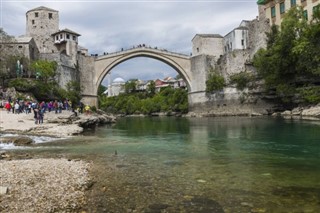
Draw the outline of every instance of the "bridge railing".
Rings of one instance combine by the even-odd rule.
[[[191,56],[186,54],[180,53],[175,52],[171,51],[166,50],[168,49],[155,47],[148,46],[144,44],[142,44],[140,45],[134,46],[130,48],[125,48],[127,49],[121,48],[121,50],[119,51],[113,52],[111,53],[105,52],[101,55],[95,54],[91,54],[91,56],[98,57],[108,56],[112,56],[122,54],[126,52],[128,52],[137,49],[150,49],[162,52],[168,53],[174,55],[186,57],[190,57]]]

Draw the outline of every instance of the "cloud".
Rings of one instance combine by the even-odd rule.
[[[75,1],[49,0],[15,1],[5,0],[2,2],[1,15],[1,25],[8,34],[18,36],[25,33],[25,13],[29,10],[39,6],[45,6],[59,11],[60,21],[60,29],[68,28],[80,34],[79,44],[89,49],[89,53],[98,53],[119,51],[122,48],[126,49],[139,44],[145,44],[149,46],[162,48],[172,51],[186,54],[190,54],[192,47],[191,39],[198,33],[214,33],[225,35],[240,24],[241,20],[252,20],[257,16],[258,10],[255,0],[223,1],[214,0],[210,1],[137,1],[88,1],[81,0]],[[131,60],[114,68],[114,72],[119,72],[119,76],[124,75],[125,80],[129,76],[144,77],[149,78],[167,75],[170,69],[173,75],[175,71],[166,65],[162,63],[143,58]]]

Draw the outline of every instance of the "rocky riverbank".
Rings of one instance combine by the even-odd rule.
[[[0,110],[0,132],[11,133],[25,134],[34,135],[43,135],[57,137],[65,137],[74,135],[79,134],[83,132],[85,128],[92,126],[102,124],[113,123],[117,120],[114,116],[108,115],[99,111],[98,113],[84,114],[76,115],[70,111],[62,111],[62,113],[56,114],[53,112],[48,112],[44,114],[44,120],[43,124],[35,124],[33,114],[23,114],[25,113],[16,114],[8,113],[4,110]]]
[[[315,106],[301,107],[295,108],[291,110],[287,110],[283,112],[273,113],[272,116],[278,116],[282,117],[286,119],[293,119],[312,120],[316,120],[320,121],[320,104],[319,104]]]
[[[27,154],[21,157],[14,152],[0,151],[0,212],[20,213],[21,212],[29,213],[38,212],[86,212],[81,210],[86,204],[86,191],[92,184],[91,179],[89,174],[90,164],[80,160],[74,160],[63,158],[40,158]],[[58,137],[66,137],[81,133],[85,128],[101,124],[112,123],[116,121],[115,117],[100,112],[96,113],[76,115],[69,111],[64,111],[60,114],[56,114],[52,112],[45,113],[43,124],[35,124],[33,114],[16,114],[8,113],[4,110],[0,110],[0,143],[5,144],[13,143],[16,146],[26,146],[34,144],[31,135]],[[15,133],[13,136],[7,133]]]

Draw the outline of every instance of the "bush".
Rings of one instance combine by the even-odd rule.
[[[314,86],[310,87],[300,88],[298,90],[300,96],[308,103],[312,104],[316,104],[320,102],[320,87]]]
[[[18,91],[25,92],[29,91],[34,88],[35,88],[35,82],[26,80],[27,79],[17,78],[15,79],[10,80],[9,85],[9,87],[13,87]]]
[[[90,108],[92,112],[96,112],[97,110],[96,106],[94,106],[90,107]]]
[[[239,72],[241,73],[237,73],[230,76],[230,83],[232,84],[236,84],[236,88],[239,90],[245,90],[243,89],[248,88],[250,83],[253,82],[254,78],[253,74],[252,73],[244,72]]]
[[[100,108],[107,112],[112,113],[133,114],[137,113],[141,113],[149,115],[153,113],[162,112],[178,112],[187,113],[188,109],[188,100],[187,91],[183,89],[174,89],[169,87],[161,90],[161,92],[157,93],[153,96],[150,97],[150,94],[146,95],[147,94],[139,93],[121,94],[115,97],[111,97],[99,96],[99,104]]]
[[[206,92],[212,92],[223,89],[223,88],[225,85],[225,81],[224,77],[213,72],[209,75],[207,82],[206,80]]]

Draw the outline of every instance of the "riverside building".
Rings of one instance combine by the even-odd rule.
[[[304,9],[303,10],[304,15],[307,20],[312,20],[313,14],[315,10],[319,10],[320,8],[320,0],[258,0],[257,3],[260,7],[260,12],[264,13],[266,18],[269,20],[270,25],[280,25],[285,13],[292,7],[300,6]]]

